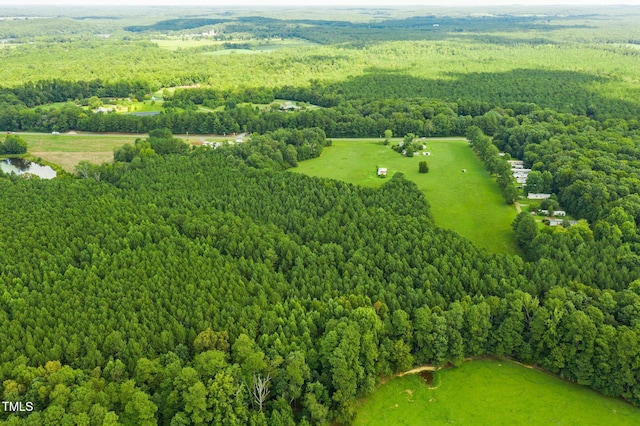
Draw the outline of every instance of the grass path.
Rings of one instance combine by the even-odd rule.
[[[356,139],[335,139],[332,146],[325,149],[320,157],[302,162],[295,171],[309,175],[333,178],[364,186],[379,187],[386,181],[376,176],[377,167],[387,167],[390,176],[399,171],[404,173],[405,177],[414,181],[430,203],[433,216],[439,226],[454,230],[480,246],[498,253],[517,253],[518,251],[510,225],[517,213],[514,207],[506,205],[494,179],[487,172],[483,164],[469,147],[463,138],[438,138],[426,140],[427,149],[432,155],[407,158],[372,140]],[[431,170],[427,174],[418,173],[419,161],[427,161]]]
[[[425,371],[436,371],[439,369],[431,365],[425,365],[423,366],[417,367],[413,369],[403,372],[397,374],[397,377],[401,377],[408,374],[416,374]]]
[[[492,425],[606,425],[611,426],[640,424],[640,409],[617,399],[605,397],[586,387],[564,381],[550,374],[522,366],[510,361],[484,359],[467,362],[457,368],[444,369],[434,372],[434,387],[428,386],[418,374],[409,374],[389,380],[361,403],[354,425],[369,425]]]

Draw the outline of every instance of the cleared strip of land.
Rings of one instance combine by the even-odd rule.
[[[45,133],[18,133],[27,143],[29,154],[60,166],[68,172],[73,172],[79,162],[86,161],[97,164],[113,160],[113,150],[125,144],[133,144],[137,138],[147,138],[147,134],[90,133],[80,132],[73,132],[56,135]],[[206,135],[175,135],[190,143],[195,141],[232,139],[236,136]]]
[[[490,176],[481,162],[464,139],[452,138],[426,139],[428,156],[419,155],[412,158],[404,157],[378,141],[354,139],[335,139],[332,146],[325,149],[319,158],[302,162],[295,171],[312,176],[333,178],[364,186],[379,187],[387,180],[377,177],[377,167],[388,168],[388,178],[398,171],[404,173],[405,177],[415,182],[430,203],[432,213],[438,225],[455,231],[471,240],[479,246],[487,248],[497,253],[517,253],[518,251],[510,225],[517,213],[514,207],[506,205],[494,178]],[[430,171],[426,174],[419,174],[418,167],[419,161],[427,161]]]
[[[458,368],[443,369],[433,373],[434,379],[432,384],[427,384],[420,375],[410,374],[395,378],[384,384],[364,401],[358,411],[355,425],[444,425],[453,424],[476,425],[610,425],[640,425],[640,409],[617,399],[603,396],[586,387],[564,381],[552,375],[507,361],[489,360],[468,361]]]

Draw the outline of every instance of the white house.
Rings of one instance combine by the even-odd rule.
[[[377,174],[379,177],[383,177],[387,176],[387,168],[378,168]]]
[[[526,179],[527,178],[528,178],[529,173],[527,172],[517,171],[512,173],[515,178],[519,178],[521,177]]]
[[[564,217],[566,216],[566,212],[561,210],[557,210],[559,211],[554,211],[552,214],[552,216]],[[542,209],[539,211],[545,215],[549,215],[549,211],[544,209]]]
[[[551,194],[539,193],[528,193],[527,196],[528,199],[533,199],[542,200],[550,198]]]

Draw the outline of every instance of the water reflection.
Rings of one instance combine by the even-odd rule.
[[[55,178],[57,174],[55,170],[48,166],[45,166],[19,158],[9,158],[0,161],[0,169],[5,173],[9,174],[13,173],[18,175],[29,174],[35,175],[43,179],[50,179]]]

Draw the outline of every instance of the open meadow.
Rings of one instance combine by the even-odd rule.
[[[517,249],[510,225],[517,213],[514,207],[506,205],[494,179],[487,172],[484,165],[470,148],[465,139],[451,138],[426,139],[427,151],[432,152],[430,156],[419,155],[412,158],[404,157],[379,141],[338,139],[333,141],[333,145],[325,149],[320,157],[302,162],[294,170],[308,175],[333,178],[368,187],[380,187],[386,180],[377,176],[377,167],[388,167],[388,180],[395,172],[401,172],[416,184],[425,195],[431,206],[431,210],[437,224],[442,227],[454,230],[480,246],[498,253],[515,253]],[[430,171],[426,174],[419,174],[418,167],[419,161],[427,161]]]
[[[97,164],[113,160],[113,150],[127,143],[133,144],[136,138],[143,137],[143,135],[127,134],[66,134],[56,135],[40,133],[20,133],[21,137],[27,142],[28,152],[36,158],[40,158],[60,166],[68,172],[73,172],[77,164],[82,161],[87,161]]]
[[[474,360],[456,368],[446,369],[435,372],[433,384],[427,385],[419,374],[410,374],[393,379],[383,385],[363,402],[354,424],[360,426],[389,425],[446,425],[450,424],[485,425],[636,425],[640,423],[640,410],[618,399],[605,397],[586,387],[564,381],[552,375],[508,361],[490,360]]]

